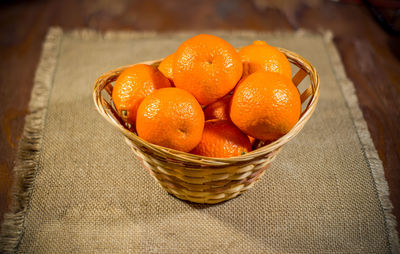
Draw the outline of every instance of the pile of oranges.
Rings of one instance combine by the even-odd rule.
[[[239,156],[251,151],[253,142],[257,140],[272,142],[289,132],[299,119],[301,111],[300,95],[296,87],[292,82],[292,74],[290,64],[286,56],[276,48],[262,41],[257,41],[236,51],[234,47],[221,38],[206,34],[200,34],[183,42],[174,53],[163,59],[158,67],[142,64],[136,64],[122,72],[115,83],[112,94],[113,103],[119,115],[124,122],[134,127],[139,137],[151,143],[173,149],[209,157],[226,157]]]

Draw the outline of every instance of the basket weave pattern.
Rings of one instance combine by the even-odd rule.
[[[126,125],[118,115],[111,100],[113,83],[122,71],[131,66],[124,66],[106,73],[97,79],[94,86],[93,95],[96,107],[100,114],[119,130],[125,137],[126,142],[143,165],[165,190],[181,199],[199,203],[218,203],[235,197],[253,186],[256,181],[264,174],[266,169],[275,158],[285,144],[298,134],[312,114],[317,104],[320,87],[319,79],[316,69],[305,59],[293,52],[280,48],[279,50],[285,54],[291,63],[299,68],[292,81],[297,87],[308,75],[310,83],[304,91],[300,91],[303,110],[300,119],[290,132],[271,144],[265,145],[261,142],[258,149],[241,156],[229,158],[212,158],[195,155],[174,150],[151,144],[141,139],[131,127]],[[146,64],[158,66],[160,60],[146,62]]]

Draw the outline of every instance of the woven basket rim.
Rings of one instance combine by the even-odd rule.
[[[93,97],[96,108],[100,114],[126,137],[138,146],[145,147],[159,156],[166,157],[171,159],[180,160],[191,163],[215,166],[240,163],[244,163],[257,158],[262,157],[281,148],[285,144],[295,137],[304,126],[311,116],[316,107],[318,101],[320,90],[320,84],[318,72],[310,62],[296,53],[286,49],[277,47],[281,52],[285,54],[289,61],[301,69],[303,69],[310,78],[310,86],[312,89],[311,97],[306,108],[302,113],[297,123],[288,133],[271,143],[254,150],[243,155],[227,158],[218,158],[202,156],[188,153],[152,144],[144,140],[134,133],[129,130],[117,120],[112,118],[105,110],[102,95],[102,91],[108,83],[110,83],[124,70],[136,64],[147,64],[157,66],[162,59],[151,60],[124,66],[114,69],[100,76],[95,82],[93,90]]]

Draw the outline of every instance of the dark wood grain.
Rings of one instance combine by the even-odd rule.
[[[312,30],[329,29],[335,34],[334,40],[344,63],[348,77],[354,82],[361,107],[373,140],[383,164],[391,193],[390,197],[394,205],[394,214],[400,219],[400,46],[400,38],[389,35],[379,27],[364,6],[357,4],[348,4],[325,1],[313,1],[313,5],[305,1],[298,1],[290,6],[268,8],[259,1],[255,4],[250,1],[198,1],[194,0],[182,1],[130,1],[126,0],[112,1],[55,1],[38,0],[34,1],[0,1],[0,95],[1,101],[0,114],[1,124],[0,149],[0,223],[9,203],[9,192],[12,180],[11,171],[14,165],[17,146],[23,127],[35,71],[41,51],[41,45],[48,28],[55,25],[60,26],[64,29],[89,28],[101,30],[144,30],[167,31],[205,29],[247,29],[268,31],[304,28]]]

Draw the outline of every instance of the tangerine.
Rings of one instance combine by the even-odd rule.
[[[205,122],[203,134],[200,143],[190,153],[210,157],[228,157],[239,156],[243,154],[251,151],[251,145],[249,140],[247,136],[238,129],[232,122],[228,120],[222,120],[216,119],[212,120],[209,120]]]
[[[171,85],[167,78],[163,76],[163,74],[154,67],[146,64],[137,64],[124,70],[116,80],[113,88],[112,97],[113,102],[118,113],[123,120],[131,124],[135,124],[136,120],[137,110],[142,100],[157,89],[171,86]]]
[[[172,71],[173,62],[175,54],[174,53],[169,55],[161,61],[158,67],[159,71],[166,77],[168,78],[172,85],[173,83],[173,69]]]
[[[246,46],[240,49],[239,54],[243,63],[243,76],[244,78],[253,73],[259,71],[268,71],[280,73],[286,76],[291,79],[292,77],[292,73],[290,63],[285,55],[281,52],[275,47],[269,45],[264,41],[257,40],[251,45]]]
[[[251,74],[238,85],[235,90],[232,99],[230,113],[231,120],[238,128],[248,135],[261,140],[275,140],[289,132],[299,119],[301,111],[301,104],[299,92],[290,79],[283,75],[272,72],[266,72],[262,71]]]
[[[216,36],[205,34],[201,34],[187,40],[180,45],[176,51],[173,66],[173,80],[176,87],[184,89],[188,91],[194,95],[201,105],[207,105],[213,102],[227,94],[233,89],[241,77],[243,68],[240,58],[234,47],[224,40]]]
[[[172,88],[164,88],[157,90],[145,98],[138,108],[136,126],[138,136],[151,143],[173,149],[185,152],[191,151],[200,142],[204,126],[204,114],[200,105],[192,94],[182,89]]]
[[[232,97],[233,96],[229,94],[208,105],[204,108],[205,119],[208,120],[215,119],[226,120],[230,120],[229,113],[230,106],[230,102]]]

